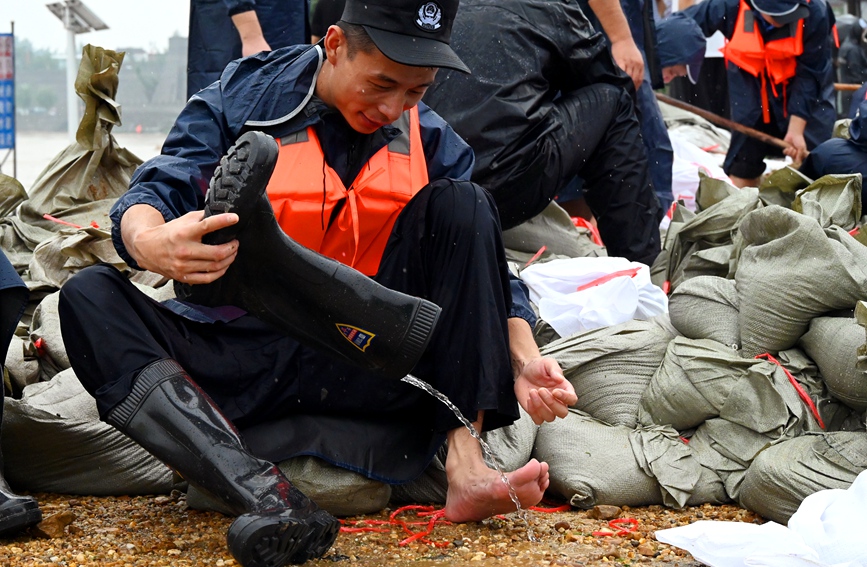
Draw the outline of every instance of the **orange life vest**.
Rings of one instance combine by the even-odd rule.
[[[741,0],[739,11],[733,35],[723,48],[724,58],[745,71],[761,79],[763,120],[766,124],[770,122],[769,102],[767,92],[767,82],[769,78],[775,96],[777,96],[776,86],[782,84],[784,97],[787,81],[796,75],[796,57],[803,53],[803,19],[791,24],[795,31],[790,37],[773,40],[766,43],[761,35],[759,25],[755,20],[756,16],[745,1]],[[784,115],[786,113],[784,100]]]
[[[338,174],[325,163],[324,153],[313,127],[282,138],[278,160],[266,190],[277,220],[286,234],[301,244],[352,267],[369,276],[376,274],[388,239],[398,215],[409,200],[428,183],[427,163],[424,155],[419,127],[418,109],[414,108],[404,113],[393,125],[401,130],[401,134],[371,157],[349,188],[345,187]]]

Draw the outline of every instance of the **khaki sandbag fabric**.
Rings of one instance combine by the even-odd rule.
[[[120,106],[116,101],[118,85],[118,73],[123,60],[123,54],[86,44],[83,50],[82,58],[75,84],[76,94],[85,101],[85,112],[76,134],[76,141],[55,157],[42,172],[29,190],[30,199],[24,202],[19,209],[19,216],[24,222],[54,232],[64,226],[43,218],[45,213],[83,227],[95,222],[106,231],[111,225],[108,212],[115,200],[128,189],[130,178],[142,161],[132,153],[118,145],[111,132],[113,125],[121,123]]]
[[[542,349],[542,355],[555,358],[563,370],[565,376],[575,388],[578,400],[574,407],[608,424],[635,427],[638,403],[648,383],[662,361],[666,351],[666,347],[672,337],[656,322],[635,320],[618,325],[596,329],[553,342]]]
[[[36,247],[30,265],[30,278],[34,281],[40,281],[59,289],[69,278],[85,267],[99,263],[110,263],[119,269],[128,271],[126,264],[119,257],[114,247],[109,231],[89,227],[80,229],[63,229],[51,238],[44,241]]]
[[[860,174],[836,174],[823,176],[798,193],[792,204],[792,209],[817,220],[821,226],[825,228],[835,225],[847,230],[853,229],[857,224],[861,216],[862,179]]]
[[[522,266],[532,258],[544,247],[544,251],[537,260],[546,260],[555,257],[592,257],[607,256],[606,249],[593,242],[589,230],[576,227],[571,220],[568,213],[556,203],[552,201],[540,214],[517,226],[503,231],[503,240],[508,260],[519,262]]]
[[[369,479],[358,473],[337,467],[315,457],[309,456],[300,456],[278,463],[279,468],[296,487],[320,507],[337,516],[347,516],[376,513],[386,507],[391,495],[391,486]],[[187,492],[187,504],[193,509],[219,512],[228,515],[234,515],[221,501],[189,485]]]
[[[775,353],[793,346],[804,333],[813,318],[838,309],[849,309],[867,295],[867,248],[855,240],[843,229],[832,227],[824,230],[815,219],[778,206],[772,206],[750,213],[739,227],[746,246],[741,252],[735,278],[738,288],[740,332],[743,356],[752,357],[765,352]]]
[[[40,370],[40,381],[48,381],[58,373],[71,367],[62,337],[58,310],[59,298],[59,292],[55,292],[42,300],[36,309],[31,326],[30,341],[34,344],[39,344],[38,355]]]
[[[672,323],[682,336],[694,339],[709,339],[736,349],[740,348],[737,289],[734,280],[712,276],[697,276],[684,282],[669,296],[669,316]]]
[[[33,256],[33,252],[40,243],[52,237],[54,233],[48,230],[35,226],[30,225],[15,216],[8,216],[0,219],[0,247],[17,271],[26,282],[31,278],[25,273],[28,269]]]
[[[6,397],[2,428],[2,446],[6,479],[15,486],[30,491],[104,496],[110,495],[157,494],[170,492],[174,484],[172,471],[132,440],[98,418],[96,403],[80,384],[73,371],[69,369],[57,375],[50,382],[42,382],[28,386],[20,400]]]
[[[16,179],[0,172],[0,217],[5,217],[14,211],[16,207],[29,197],[22,184]]]
[[[18,397],[26,386],[38,382],[41,374],[40,363],[31,342],[16,335],[13,336],[5,357],[5,370],[7,371],[9,380],[8,389],[14,396]]]
[[[762,201],[765,205],[777,205],[787,208],[791,208],[797,192],[809,186],[813,181],[792,167],[786,166],[771,173],[764,179],[761,182],[759,186],[759,194]]]
[[[489,446],[502,469],[506,472],[511,472],[523,466],[530,460],[537,433],[539,428],[522,408],[519,408],[520,418],[509,426],[482,433],[482,437]],[[426,503],[445,504],[448,484],[445,472],[445,464],[447,456],[447,447],[445,443],[421,476],[407,483],[392,486],[392,501],[398,504],[417,503]],[[485,456],[488,466],[493,468],[493,463]]]
[[[698,426],[707,419],[718,415],[730,392],[741,378],[747,376],[758,361],[744,359],[731,347],[706,339],[689,339],[685,337],[676,337],[668,345],[664,360],[652,377],[639,402],[639,422],[646,425],[670,425],[678,430],[685,430]]]
[[[854,318],[836,317],[819,317],[811,320],[808,332],[800,338],[799,344],[818,366],[829,390],[833,396],[851,408],[858,410],[867,410],[867,353],[860,355],[858,351],[867,343],[864,329]]]
[[[543,424],[539,429],[533,453],[534,457],[549,464],[551,482],[549,491],[567,499],[573,506],[587,509],[597,505],[640,506],[665,503],[671,506],[695,505],[704,502],[722,502],[725,498],[719,478],[712,471],[704,469],[673,429],[657,427],[634,429],[622,426],[612,426],[599,421],[582,412],[572,409],[566,418]]]
[[[720,417],[759,433],[776,437],[817,429],[817,421],[782,367],[766,360],[749,360],[739,357],[736,351],[710,340],[694,340],[678,337],[671,342],[664,361],[651,381],[640,402],[639,421],[643,424],[670,425],[678,430],[686,430],[700,425],[708,419]]]
[[[664,289],[669,279],[669,266],[679,261],[681,252],[680,247],[680,243],[677,237],[684,224],[695,217],[695,213],[682,206],[678,206],[674,209],[669,226],[665,231],[661,244],[661,251],[654,261],[650,268],[652,284]]]
[[[671,247],[667,273],[672,291],[686,280],[699,275],[708,275],[726,277],[730,271],[730,258],[734,250],[732,236],[746,215],[761,206],[757,188],[746,188],[739,190],[732,188],[732,194],[704,209],[680,228]],[[700,184],[707,184],[709,178],[703,177]],[[721,183],[718,179],[712,183]]]
[[[825,434],[814,434],[783,441],[768,447],[757,456],[747,471],[741,487],[738,501],[740,505],[753,511],[770,520],[785,524],[807,496],[821,490],[848,488],[859,473],[867,468],[867,432],[833,432]]]

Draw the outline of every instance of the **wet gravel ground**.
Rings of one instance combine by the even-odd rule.
[[[399,545],[409,535],[398,525],[383,524],[395,510],[384,510],[378,514],[347,519],[347,525],[357,528],[374,528],[386,531],[341,533],[332,549],[321,559],[306,564],[315,567],[337,564],[359,566],[435,567],[448,565],[516,567],[533,566],[603,566],[624,565],[694,567],[702,565],[684,551],[656,542],[654,531],[706,519],[762,523],[761,517],[735,506],[703,506],[676,511],[658,506],[549,513],[531,512],[529,526],[538,542],[529,541],[528,524],[515,514],[478,523],[454,525],[438,522],[425,540]],[[88,497],[36,494],[45,518],[42,524],[14,538],[0,541],[0,567],[110,567],[161,566],[220,567],[237,565],[225,547],[225,532],[232,520],[220,514],[190,510],[181,492],[168,496],[112,497]],[[425,525],[407,525],[412,532],[423,530],[429,521],[408,510],[397,518]],[[617,534],[627,528],[635,528],[635,532]],[[618,514],[612,527],[608,518]]]

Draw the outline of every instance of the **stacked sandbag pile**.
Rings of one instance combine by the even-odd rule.
[[[701,176],[696,202],[698,213],[694,214],[682,211],[683,207],[677,207],[663,242],[663,251],[651,267],[655,283],[664,289],[668,287],[673,290],[690,278],[702,275],[727,277],[731,270],[732,256],[735,250],[733,236],[744,217],[752,211],[762,206],[757,189],[750,188],[739,190],[720,180]]]

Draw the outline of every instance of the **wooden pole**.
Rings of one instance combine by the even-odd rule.
[[[736,131],[759,140],[765,143],[784,149],[791,147],[789,143],[753,128],[748,127],[708,111],[660,93],[655,93],[657,99],[662,102],[693,113],[698,115],[717,125],[730,130]]]
[[[840,91],[856,91],[861,88],[861,84],[838,83],[834,83],[835,90]]]

